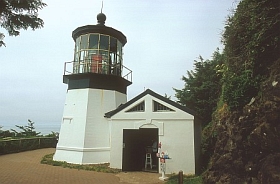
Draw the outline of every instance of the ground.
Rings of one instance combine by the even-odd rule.
[[[165,183],[157,178],[160,176],[162,176],[157,173],[139,172],[120,172],[122,173],[118,173],[116,176],[120,178],[120,182],[122,182],[134,184],[150,184]]]
[[[0,156],[0,164],[1,162],[0,172],[1,184],[27,184],[51,184],[55,183],[64,184],[90,183],[107,184],[152,184],[165,183],[157,179],[161,176],[159,173],[137,172],[122,172],[117,174],[105,173],[90,171],[72,169],[68,168],[64,168],[59,166],[53,166],[39,163],[44,155],[53,153],[56,150],[53,148],[45,148],[47,149],[42,149],[11,154],[3,155]]]

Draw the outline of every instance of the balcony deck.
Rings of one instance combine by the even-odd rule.
[[[111,75],[120,76],[125,79],[132,83],[132,71],[128,68],[123,65],[119,64],[110,64],[92,61],[93,60],[82,60],[84,61],[76,62],[73,61],[69,62],[65,62],[64,65],[64,75],[70,75],[88,73],[93,73],[100,74]]]

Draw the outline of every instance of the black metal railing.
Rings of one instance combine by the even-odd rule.
[[[65,62],[64,67],[64,75],[68,75],[86,73],[96,73],[103,74],[120,76],[131,82],[132,82],[132,72],[130,69],[119,63],[115,64],[110,64],[103,62],[102,62],[89,59],[88,60],[84,60],[77,62],[73,61],[69,62]]]

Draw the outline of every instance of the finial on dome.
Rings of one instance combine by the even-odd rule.
[[[100,12],[97,16],[97,19],[98,25],[104,25],[106,20],[106,15],[105,14],[101,12],[101,14]]]
[[[103,2],[102,0],[101,13],[100,12],[97,16],[98,25],[104,25],[106,20],[106,16],[107,15],[103,14],[102,9],[103,11]]]

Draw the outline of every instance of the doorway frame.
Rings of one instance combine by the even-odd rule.
[[[152,169],[145,169],[145,161],[146,153],[145,151],[147,146],[152,146],[153,142],[154,141],[159,142],[159,129],[156,127],[142,127],[144,128],[134,129],[123,129],[123,137],[122,144],[123,142],[122,155],[122,170],[125,171],[139,171],[158,172],[159,170],[159,162],[157,158],[156,157],[156,153],[158,152],[151,153],[153,154],[153,158],[152,161],[156,163],[152,165]]]

